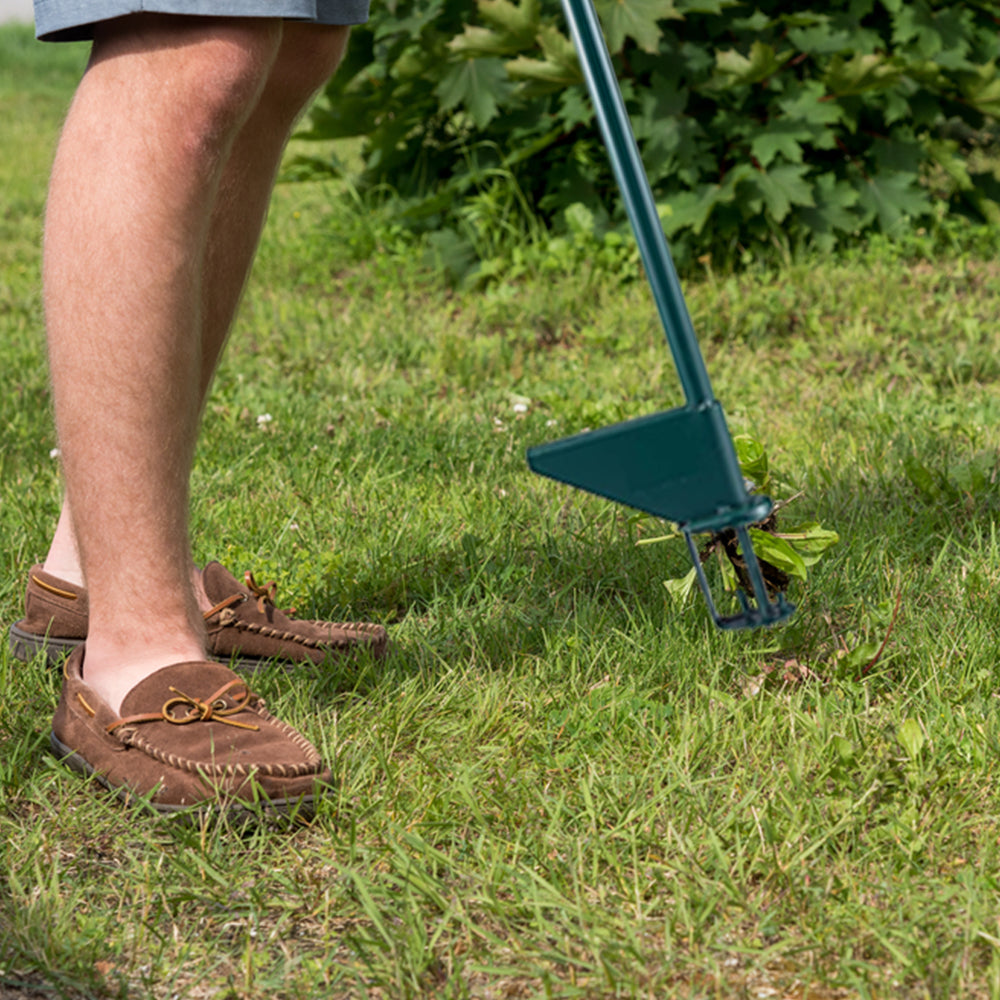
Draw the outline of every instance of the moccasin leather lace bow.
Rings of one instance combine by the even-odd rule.
[[[258,611],[261,615],[265,615],[267,606],[276,607],[277,595],[277,581],[270,581],[262,586],[256,583],[253,573],[249,570],[244,572],[244,581],[249,594],[237,592],[227,597],[202,614],[206,622],[223,610],[245,602],[252,597],[256,598]],[[296,608],[289,608],[284,613],[288,615],[294,615]]]
[[[258,601],[258,609],[263,615],[267,604],[277,607],[277,583],[273,580],[262,586],[257,584],[251,571],[247,570],[244,574],[245,585],[251,593]],[[295,613],[295,608],[290,608],[285,613],[290,615]]]
[[[197,722],[209,722],[214,721],[243,729],[258,731],[257,725],[240,722],[230,717],[249,709],[253,695],[240,678],[234,678],[207,699],[203,700],[189,696],[172,686],[168,689],[176,696],[165,702],[160,712],[146,713],[120,718],[106,727],[109,733],[122,726],[142,723],[163,721],[175,725],[185,725]],[[231,688],[243,686],[243,694],[230,705],[224,698]],[[188,710],[178,715],[177,709],[186,705]]]

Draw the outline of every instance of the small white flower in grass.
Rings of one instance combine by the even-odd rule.
[[[55,459],[59,458],[61,453],[59,448],[57,447],[50,450],[49,455],[51,459]]]
[[[558,422],[555,418],[547,420],[545,425],[547,428],[551,428],[557,426]]]
[[[529,408],[528,404],[524,402],[519,402],[514,403],[512,408],[514,413],[518,414],[522,414],[527,412]]]
[[[273,416],[269,413],[264,413],[257,416],[256,421],[259,426],[263,426],[269,423],[273,420]]]

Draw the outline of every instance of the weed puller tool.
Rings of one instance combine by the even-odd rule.
[[[563,0],[563,6],[611,161],[685,395],[685,406],[573,436],[529,449],[528,463],[535,472],[677,523],[684,533],[702,591],[716,625],[724,629],[752,628],[785,620],[795,609],[780,593],[775,601],[770,599],[747,527],[769,516],[773,505],[769,498],[748,492],[719,401],[715,399],[614,72],[592,0]],[[725,617],[718,612],[692,535],[701,532],[717,532],[735,529],[756,601],[755,605],[739,590],[742,613]]]

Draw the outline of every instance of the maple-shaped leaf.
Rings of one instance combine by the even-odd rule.
[[[554,26],[548,25],[540,29],[537,36],[537,40],[547,61],[554,63],[568,69],[573,69],[579,74],[579,78],[583,79],[579,69],[579,61],[577,53],[570,39]]]
[[[757,161],[761,167],[766,169],[777,155],[781,154],[788,162],[801,163],[803,159],[802,143],[815,139],[816,130],[804,122],[788,119],[779,119],[768,123],[761,129],[754,133],[750,145],[751,154]]]
[[[844,116],[843,110],[837,102],[830,100],[823,85],[817,81],[805,81],[787,89],[777,102],[784,114],[790,118],[799,119],[820,130],[825,131],[823,127],[841,122]]]
[[[604,30],[609,51],[614,54],[621,50],[627,37],[633,39],[640,48],[652,54],[657,53],[661,32],[657,21],[668,19],[681,19],[682,15],[677,9],[673,0],[598,0],[597,7]]]
[[[800,207],[796,214],[807,226],[811,239],[816,246],[824,250],[832,249],[836,245],[836,232],[853,232],[859,227],[860,219],[857,210],[859,195],[855,187],[845,180],[840,180],[832,173],[824,173],[817,177],[813,190],[816,203],[814,207]]]
[[[424,28],[432,23],[441,16],[443,9],[443,0],[431,0],[424,9],[411,10],[409,14],[376,26],[374,36],[377,42],[395,36],[418,37]]]
[[[666,203],[658,206],[662,223],[668,237],[682,229],[689,228],[696,234],[701,232],[718,202],[719,186],[705,184],[695,190],[678,192],[669,196]]]
[[[466,109],[477,127],[484,128],[498,113],[500,101],[511,93],[513,87],[501,60],[493,58],[462,59],[452,67],[440,82],[435,91],[443,111],[462,106]]]
[[[900,172],[882,172],[866,179],[859,189],[859,204],[870,216],[876,217],[880,228],[883,232],[890,232],[907,216],[918,216],[929,211],[931,206],[927,193],[920,185],[918,175]]]
[[[858,53],[847,61],[839,55],[831,59],[824,81],[829,92],[841,97],[860,94],[873,90],[886,89],[895,86],[903,75],[902,70],[888,57],[881,53]]]
[[[751,155],[755,158],[762,168],[766,169],[773,159],[780,153],[788,162],[801,163],[803,158],[802,149],[794,134],[788,132],[772,131],[757,134],[751,142]]]
[[[767,211],[775,221],[782,222],[787,216],[793,205],[812,207],[815,203],[812,186],[805,177],[808,166],[788,164],[775,167],[769,171],[758,171],[754,179],[757,187],[763,197]]]
[[[724,50],[716,53],[716,78],[712,85],[728,87],[734,83],[743,84],[752,84],[764,81],[775,75],[792,56],[792,52],[777,53],[773,46],[756,40],[751,47],[749,55],[744,55],[735,50]]]
[[[544,59],[536,59],[523,56],[506,62],[506,71],[511,79],[522,80],[545,85],[549,87],[565,87],[583,82],[583,76],[575,49],[571,41],[556,28],[552,26],[544,26],[538,31],[537,40],[542,50]]]
[[[541,17],[540,0],[522,0],[518,5],[507,0],[478,0],[477,7],[482,20],[509,39],[521,45],[528,45],[533,41],[539,26]]]
[[[973,187],[972,178],[969,173],[969,159],[963,152],[957,141],[953,139],[941,139],[935,138],[926,140],[924,147],[931,162],[936,164],[944,172],[959,191],[971,191]]]
[[[593,106],[585,97],[583,92],[577,88],[569,88],[564,91],[560,98],[560,119],[568,131],[576,125],[589,125],[594,116]]]
[[[480,26],[466,25],[463,34],[454,37],[448,43],[448,49],[460,57],[475,58],[507,56],[517,51],[518,45],[502,34]]]
[[[463,34],[453,37],[447,46],[454,52],[470,58],[492,56],[511,56],[535,45],[540,21],[540,0],[522,0],[518,5],[507,0],[479,0],[477,6],[481,19],[489,26],[465,25]]]
[[[970,67],[969,59],[971,44],[968,28],[969,15],[959,4],[953,9],[930,10],[927,5],[907,3],[900,6],[900,10],[893,15],[893,41],[897,46],[906,47],[920,57],[933,60],[953,70]]]
[[[1000,118],[1000,72],[994,60],[976,69],[975,73],[966,75],[961,82],[961,89],[964,98],[972,107],[983,114]]]
[[[819,55],[830,55],[852,50],[853,40],[851,32],[844,27],[834,31],[829,22],[829,18],[823,18],[821,22],[797,28],[793,28],[788,31],[788,39],[799,51]]]

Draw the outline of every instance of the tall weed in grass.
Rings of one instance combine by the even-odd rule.
[[[738,637],[714,633],[699,605],[673,603],[662,583],[686,566],[669,546],[637,546],[653,527],[624,511],[530,476],[522,458],[527,444],[672,405],[681,395],[644,285],[571,269],[460,290],[411,255],[387,253],[349,264],[338,246],[371,221],[344,215],[323,184],[280,187],[252,285],[210,403],[195,472],[192,517],[197,555],[280,580],[280,599],[308,616],[367,616],[391,625],[396,645],[388,660],[261,672],[251,682],[278,712],[306,731],[332,763],[338,787],[311,826],[234,828],[224,820],[188,826],[124,811],[96,786],[66,772],[45,751],[59,678],[41,663],[19,664],[0,648],[0,991],[76,997],[1000,997],[997,651],[1000,544],[996,528],[1000,284],[990,234],[951,247],[878,241],[847,256],[734,275],[706,274],[686,286],[714,382],[734,427],[766,442],[776,472],[806,492],[799,505],[842,537],[795,596],[800,610],[788,628]],[[0,372],[0,616],[15,620],[28,567],[43,555],[60,497],[45,383],[35,239],[46,163],[69,80],[50,86],[48,54],[23,42],[31,107],[33,144],[0,146],[0,171],[19,180],[21,204],[6,210]]]

